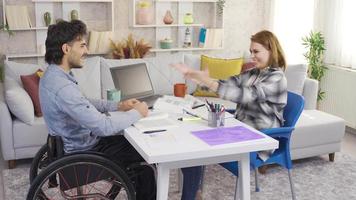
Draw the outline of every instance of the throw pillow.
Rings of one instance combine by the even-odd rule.
[[[10,112],[20,120],[26,123],[27,124],[32,125],[34,121],[34,107],[30,97],[26,91],[24,90],[16,80],[8,77],[5,77],[4,85],[5,91],[5,97],[7,105],[9,108]]]
[[[241,72],[241,70],[243,63],[243,58],[231,59],[212,58],[207,56],[202,55],[201,58],[201,70],[203,70],[208,69],[209,73],[209,76],[214,79],[226,79],[230,77],[230,76],[237,75]],[[195,92],[194,91],[194,96],[204,96],[217,97],[217,93],[207,91],[198,86]]]
[[[21,75],[20,77],[24,88],[31,98],[31,99],[33,103],[35,116],[40,117],[42,117],[42,113],[40,105],[39,96],[39,87],[40,75],[44,72],[40,69],[38,69],[34,74],[28,75]]]

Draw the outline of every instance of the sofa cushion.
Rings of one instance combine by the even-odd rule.
[[[48,130],[44,121],[43,117],[35,117],[34,120],[33,124],[31,125],[26,124],[17,119],[13,120],[13,132],[14,148],[22,148],[27,147],[38,146],[45,143],[48,134]]]
[[[233,59],[229,59],[213,58],[206,56],[202,55],[201,60],[200,69],[203,71],[207,69],[209,72],[209,76],[214,79],[226,79],[231,76],[239,74],[241,70],[243,63],[243,59],[241,58]],[[217,97],[217,94],[213,92],[210,92],[203,90],[199,87],[198,86],[196,90],[194,93],[195,96],[208,96]]]
[[[286,77],[287,81],[287,85],[288,91],[291,91],[300,95],[302,95],[304,86],[304,82],[307,76],[307,66],[303,64],[299,64],[297,65],[288,65],[285,72]]]
[[[17,81],[9,77],[5,77],[4,85],[5,91],[5,98],[7,106],[8,106],[11,113],[19,119],[27,124],[31,125],[33,123],[34,119],[34,107],[31,99],[27,92],[23,89]]]
[[[22,87],[22,83],[20,77],[22,75],[29,75],[34,73],[39,69],[41,69],[43,71],[45,71],[47,67],[47,66],[32,64],[23,63],[19,63],[11,61],[5,61],[5,76],[13,79],[19,83]]]
[[[40,74],[44,73],[43,72],[40,68],[38,71],[33,74],[29,75],[20,75],[21,79],[24,88],[31,98],[31,99],[33,103],[35,115],[38,117],[41,117],[42,115],[39,98],[39,90]]]
[[[72,70],[73,73],[83,94],[88,98],[96,99],[100,99],[101,97],[101,88],[100,67],[100,57],[96,56],[97,57],[91,57],[86,59],[83,68],[73,69]]]
[[[345,132],[345,121],[338,117],[321,111],[315,110],[304,110],[301,115],[295,127],[295,129],[292,133],[291,140],[291,148],[295,149],[326,144],[339,142],[343,136]]]

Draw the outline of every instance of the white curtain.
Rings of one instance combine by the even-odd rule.
[[[287,63],[290,64],[306,63],[306,60],[303,55],[307,51],[302,44],[302,37],[307,36],[313,28],[314,18],[314,0],[271,0],[270,17],[270,22],[269,26],[272,31],[276,34],[286,55]]]
[[[356,29],[355,25],[356,13],[356,0],[319,0],[318,3],[319,12],[318,17],[318,22],[315,27],[324,33],[327,48],[324,59],[325,63],[332,64],[338,66],[347,67],[356,69]]]

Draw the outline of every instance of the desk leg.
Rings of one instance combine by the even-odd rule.
[[[240,200],[250,200],[250,162],[249,153],[247,153],[242,155],[242,159],[240,160],[239,161],[239,169],[238,167],[239,176],[236,183],[235,196],[235,200],[238,200],[240,196]]]
[[[167,200],[168,198],[169,180],[169,168],[168,168],[161,164],[157,164],[157,200]]]

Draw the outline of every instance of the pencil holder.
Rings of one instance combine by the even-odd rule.
[[[208,126],[211,127],[220,127],[225,125],[225,111],[219,112],[215,112],[209,111],[208,116]]]
[[[217,122],[217,117],[218,117],[216,112],[209,111],[208,114],[208,126],[211,127],[217,127],[218,123]]]

